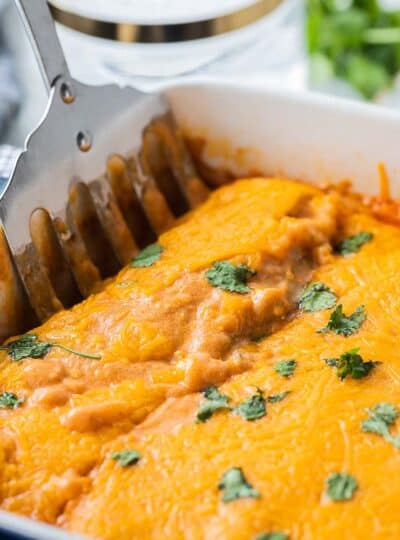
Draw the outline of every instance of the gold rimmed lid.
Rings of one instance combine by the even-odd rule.
[[[212,37],[238,30],[258,21],[275,9],[283,0],[259,0],[255,2],[230,13],[203,20],[172,24],[137,24],[121,22],[110,22],[98,20],[65,10],[50,4],[51,11],[55,20],[65,26],[85,34],[110,40],[128,43],[168,43],[188,41]]]

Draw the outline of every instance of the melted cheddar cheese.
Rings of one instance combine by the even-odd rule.
[[[258,534],[281,530],[291,540],[366,539],[396,540],[400,535],[397,507],[400,494],[400,450],[381,436],[360,429],[367,416],[366,410],[383,401],[400,407],[400,361],[398,344],[400,319],[400,229],[377,221],[357,198],[335,189],[326,190],[290,180],[259,178],[239,181],[215,191],[202,206],[183,217],[157,241],[164,248],[158,261],[146,268],[126,267],[100,291],[69,311],[60,312],[34,331],[41,340],[102,356],[100,360],[81,357],[54,346],[41,358],[28,358],[16,361],[4,351],[0,351],[0,390],[12,392],[25,401],[18,407],[0,409],[0,508],[51,523],[93,538],[116,540],[150,539],[221,540],[253,540]],[[297,305],[304,288],[310,282],[322,282],[334,292],[346,315],[365,305],[366,319],[351,336],[317,331],[326,326],[333,309],[306,312]],[[218,410],[205,422],[196,422],[196,414],[205,399],[201,391],[212,384],[236,406],[261,389],[265,396],[290,391],[282,401],[267,404],[267,414],[251,422],[227,409]],[[217,261],[245,264],[257,273],[248,279],[249,292],[240,294],[212,286],[204,274]],[[365,360],[379,361],[366,377],[339,379],[335,368],[323,360],[357,348]],[[240,466],[248,482],[259,492],[259,498],[242,498],[224,503],[218,485],[225,471]],[[353,475],[359,485],[349,500],[334,501],[326,495],[326,479],[335,471]],[[332,249],[340,240],[361,231],[371,232],[374,238],[355,253],[344,257]],[[136,450],[142,455],[138,463],[123,467],[111,454],[128,449]],[[296,369],[290,377],[282,377],[273,367],[282,359],[296,359]]]

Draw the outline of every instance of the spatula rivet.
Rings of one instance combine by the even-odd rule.
[[[60,90],[60,94],[63,101],[67,104],[73,103],[75,99],[75,95],[73,87],[70,83],[64,82],[61,85]]]
[[[91,134],[87,131],[80,131],[77,135],[77,144],[79,148],[82,152],[87,152],[91,149],[92,143],[92,138]]]

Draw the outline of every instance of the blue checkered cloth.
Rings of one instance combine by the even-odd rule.
[[[13,62],[7,50],[4,50],[1,39],[1,32],[0,34],[0,136],[6,128],[17,110],[20,100],[20,91],[15,74]],[[0,1],[0,19],[1,17],[1,0]]]
[[[11,174],[17,158],[21,150],[9,145],[0,145],[0,194],[1,194]]]
[[[0,26],[0,138],[4,138],[7,127],[17,111],[21,96],[15,72],[13,61],[11,56],[5,47],[3,42]],[[20,151],[8,145],[0,145],[0,194],[9,177],[19,152]],[[2,13],[6,6],[9,0],[0,0],[0,21],[1,23]]]

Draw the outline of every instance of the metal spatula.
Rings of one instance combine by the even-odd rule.
[[[35,48],[49,94],[47,111],[39,126],[28,138],[25,151],[19,158],[0,204],[1,225],[4,233],[0,239],[0,254],[4,262],[0,279],[0,336],[5,337],[46,319],[54,313],[88,295],[99,280],[114,273],[134,255],[138,248],[150,242],[178,215],[203,200],[208,190],[198,178],[161,95],[148,95],[131,88],[121,88],[115,85],[95,87],[85,85],[71,78],[46,0],[15,0]],[[143,139],[143,146],[138,158],[131,152],[140,146]],[[161,114],[146,129],[142,132],[149,119]],[[116,153],[109,161],[104,175],[106,158]]]

